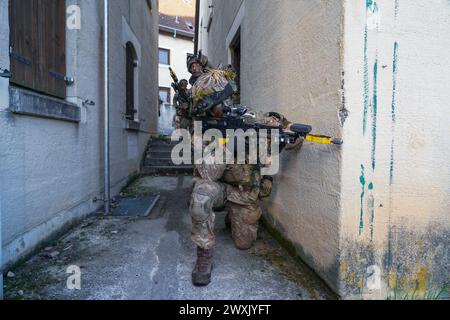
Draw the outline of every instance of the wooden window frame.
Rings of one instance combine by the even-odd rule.
[[[164,104],[171,104],[171,88],[167,87],[159,87],[158,90],[158,97],[160,91],[164,91],[168,93],[167,98],[168,96],[168,101],[163,101]]]
[[[170,66],[171,54],[171,50],[166,48],[163,48],[159,47],[158,50],[158,63],[161,65],[166,65]],[[167,64],[163,63],[160,62],[159,55],[160,50],[168,52],[167,53],[168,57],[167,61],[169,62]]]
[[[127,119],[132,120],[130,121],[135,121],[137,110],[135,95],[136,93],[136,86],[138,86],[138,83],[136,83],[136,76],[135,76],[137,65],[137,55],[136,50],[131,42],[127,42],[126,47],[126,112],[125,114]]]

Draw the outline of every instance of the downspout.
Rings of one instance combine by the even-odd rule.
[[[2,208],[1,203],[1,198],[0,200],[0,300],[3,300],[3,270],[2,263],[3,265],[2,250],[2,233],[1,218],[2,214],[1,209]]]
[[[198,52],[199,33],[199,29],[200,13],[200,4],[201,0],[197,0],[196,3],[195,22],[195,31],[194,50],[194,54],[197,54]]]
[[[108,35],[109,23],[108,0],[104,0],[104,68],[104,184],[105,190],[104,195],[105,215],[110,214],[110,148],[109,123],[109,72],[108,68],[109,64],[109,39]]]

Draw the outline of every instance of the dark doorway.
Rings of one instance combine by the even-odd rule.
[[[240,82],[241,60],[241,32],[240,28],[239,28],[233,40],[230,45],[231,60],[231,64],[237,74],[236,82],[240,92]],[[238,104],[240,103],[240,94],[235,96],[235,100],[234,102]]]

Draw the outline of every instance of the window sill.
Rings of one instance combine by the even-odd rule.
[[[137,132],[141,130],[141,126],[140,122],[134,120],[126,119],[126,122],[125,129],[129,131],[137,131]]]
[[[24,89],[18,87],[10,86],[9,92],[10,96],[10,105],[9,110],[14,113],[18,114],[58,120],[79,123],[81,120],[81,108],[74,104],[64,100],[48,96]]]

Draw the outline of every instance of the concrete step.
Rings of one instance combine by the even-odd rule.
[[[171,147],[172,147],[180,143],[178,142],[167,141],[161,140],[154,140],[150,142],[149,146],[152,147],[157,147],[161,146],[166,147],[164,146]]]
[[[171,152],[173,150],[174,146],[166,145],[150,145],[148,148],[148,152]]]
[[[142,174],[145,175],[153,175],[157,174],[161,175],[170,174],[176,175],[177,174],[192,174],[193,172],[193,166],[189,166],[183,165],[181,166],[144,166],[142,170]]]
[[[173,147],[177,145],[180,142],[174,142],[165,140],[155,139],[148,143],[148,145],[143,165],[142,172],[144,174],[152,175],[155,174],[163,174],[161,175],[170,174],[192,174],[193,170],[193,165],[177,165],[173,164],[171,157]]]
[[[147,166],[176,166],[172,161],[172,159],[170,158],[148,158],[144,161],[144,165]]]
[[[155,158],[162,158],[171,159],[172,157],[172,150],[164,150],[152,149],[147,152],[145,157],[146,159]],[[183,156],[183,152],[182,154],[179,156]]]
[[[170,150],[157,150],[151,149],[147,151],[146,155],[146,159],[155,158],[165,158],[170,159],[172,154],[172,151]]]

